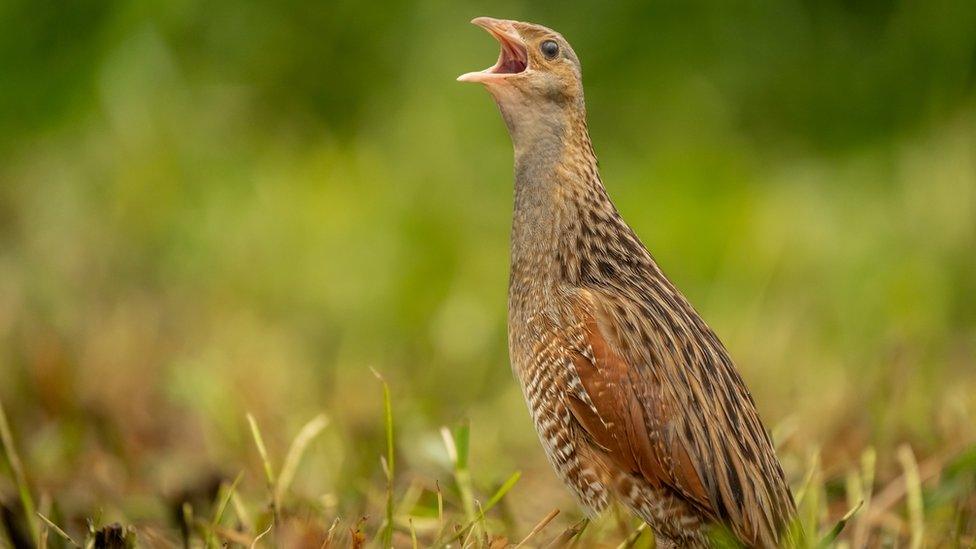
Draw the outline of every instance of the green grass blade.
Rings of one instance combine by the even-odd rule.
[[[253,415],[249,413],[246,416],[249,424],[252,436],[262,462],[267,484],[269,488],[273,488],[275,484],[275,478],[268,454],[259,428]]]
[[[222,496],[218,503],[212,522],[213,527],[219,525],[226,510],[234,494],[239,483],[243,477],[244,471],[240,471],[230,486],[224,486],[224,488]]]
[[[0,401],[0,442],[3,446],[5,455],[9,466],[14,475],[21,502],[24,508],[25,517],[32,536],[32,540],[36,543],[40,538],[40,528],[36,514],[36,509],[22,464],[13,441],[12,435],[2,401]]]
[[[475,500],[475,505],[477,509],[477,523],[479,532],[476,536],[476,540],[478,544],[484,547],[488,547],[488,530],[485,518],[485,510],[481,505],[479,501]],[[471,532],[475,532],[476,529],[472,528]],[[462,545],[467,546],[467,542]],[[481,539],[478,539],[479,535]]]
[[[642,522],[628,537],[617,546],[617,549],[626,549],[634,546],[645,530],[647,526],[647,522]]]
[[[521,475],[521,471],[516,471],[509,477],[489,499],[484,507],[484,511],[486,512],[495,506],[514,486],[520,479]]]
[[[481,522],[485,517],[487,512],[500,502],[503,497],[511,490],[521,477],[521,471],[516,471],[501,485],[483,507],[478,504],[478,510],[473,519],[469,520],[467,525],[455,534],[451,541],[459,539]]]
[[[276,483],[276,501],[281,502],[293,481],[300,462],[308,446],[329,424],[329,419],[324,414],[320,414],[303,426],[290,446]]]
[[[454,476],[465,515],[465,519],[468,524],[476,522],[477,516],[475,510],[473,492],[469,467],[469,459],[470,427],[467,421],[463,421],[452,433],[446,428],[442,428],[441,432],[449,458],[454,466]]]
[[[278,523],[280,505],[277,496],[275,476],[273,470],[264,441],[259,428],[253,415],[249,413],[246,415],[250,428],[252,436],[261,459],[267,486],[271,499],[271,508],[274,522]]]
[[[457,451],[457,455],[456,468],[461,469],[468,469],[470,438],[470,425],[468,421],[464,419],[454,431],[454,438]]]
[[[444,516],[443,495],[439,482],[436,482],[437,508],[438,531],[437,532],[436,539],[440,539],[441,536],[444,530],[445,523],[444,522]]]
[[[184,501],[181,507],[181,517],[187,533],[187,542],[191,539],[195,524],[193,507],[189,501]],[[94,536],[95,532],[93,523],[89,525],[90,534]]]
[[[866,518],[870,516],[873,496],[873,489],[875,478],[877,455],[874,447],[868,447],[862,454],[861,459],[860,474],[861,484],[863,491],[863,509],[854,526],[854,531],[852,541],[852,547],[863,547],[869,526]]]
[[[824,548],[831,547],[854,515],[861,509],[864,504],[864,500],[861,500],[843,516],[821,540],[817,547]]]
[[[46,523],[49,528],[53,530],[73,547],[81,547],[74,539],[55,523],[50,519],[38,511],[37,515],[42,521]]]
[[[588,518],[583,518],[567,528],[556,538],[547,547],[574,547],[578,546],[590,521]]]
[[[383,389],[384,411],[387,452],[385,458],[381,460],[387,480],[387,492],[386,517],[381,536],[382,546],[388,548],[392,547],[392,539],[394,524],[394,516],[395,502],[393,489],[395,473],[394,431],[392,406],[389,386],[385,379],[376,370],[372,370],[374,374],[381,383]]]
[[[235,492],[237,487],[243,476],[244,472],[240,471],[232,483],[228,486],[222,483],[218,496],[219,497],[215,511],[208,530],[207,543],[207,547],[220,547],[214,532],[220,524],[224,514]]]
[[[897,452],[897,456],[903,468],[906,486],[906,498],[908,507],[911,536],[910,548],[919,549],[922,545],[924,534],[924,512],[920,474],[914,454],[909,445],[902,445]]]
[[[235,491],[231,497],[231,502],[234,507],[236,515],[242,526],[247,532],[254,532],[254,523],[239,493]]]

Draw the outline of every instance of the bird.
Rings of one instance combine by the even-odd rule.
[[[485,70],[463,74],[457,80],[483,84],[497,104],[514,148],[514,210],[512,218],[508,313],[508,340],[510,360],[548,460],[587,513],[593,515],[620,503],[649,524],[659,547],[710,547],[730,537],[747,547],[780,547],[796,537],[796,506],[770,436],[758,414],[754,400],[722,342],[665,274],[611,201],[604,186],[588,130],[580,61],[563,35],[539,24],[479,16],[471,22],[489,32],[501,45],[497,62]]]

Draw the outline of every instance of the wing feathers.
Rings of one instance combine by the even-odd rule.
[[[701,331],[702,323],[691,320],[689,313],[666,319],[662,318],[671,307],[652,299],[651,325],[634,320],[646,309],[587,290],[581,290],[573,310],[580,333],[569,339],[585,342],[571,357],[584,394],[570,398],[570,410],[587,435],[618,467],[646,480],[652,487],[666,486],[709,519],[725,523],[743,542],[775,546],[780,531],[792,514],[793,504],[770,442],[756,414],[752,400],[713,333]],[[629,314],[634,306],[639,313]]]

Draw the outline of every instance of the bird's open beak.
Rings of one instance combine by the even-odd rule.
[[[498,60],[495,65],[482,71],[465,73],[456,80],[463,82],[478,82],[487,84],[500,81],[512,75],[525,71],[528,67],[528,56],[525,44],[515,27],[512,21],[502,20],[486,17],[479,17],[472,20],[473,24],[480,26],[489,32],[500,43],[501,49]]]

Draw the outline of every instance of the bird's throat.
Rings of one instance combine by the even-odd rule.
[[[521,279],[524,283],[551,285],[557,283],[560,276],[559,261],[560,251],[567,243],[576,241],[575,231],[579,231],[580,197],[588,194],[597,185],[602,189],[583,113],[569,117],[563,114],[544,120],[518,119],[512,134],[515,156],[515,184],[512,235],[512,280]]]

